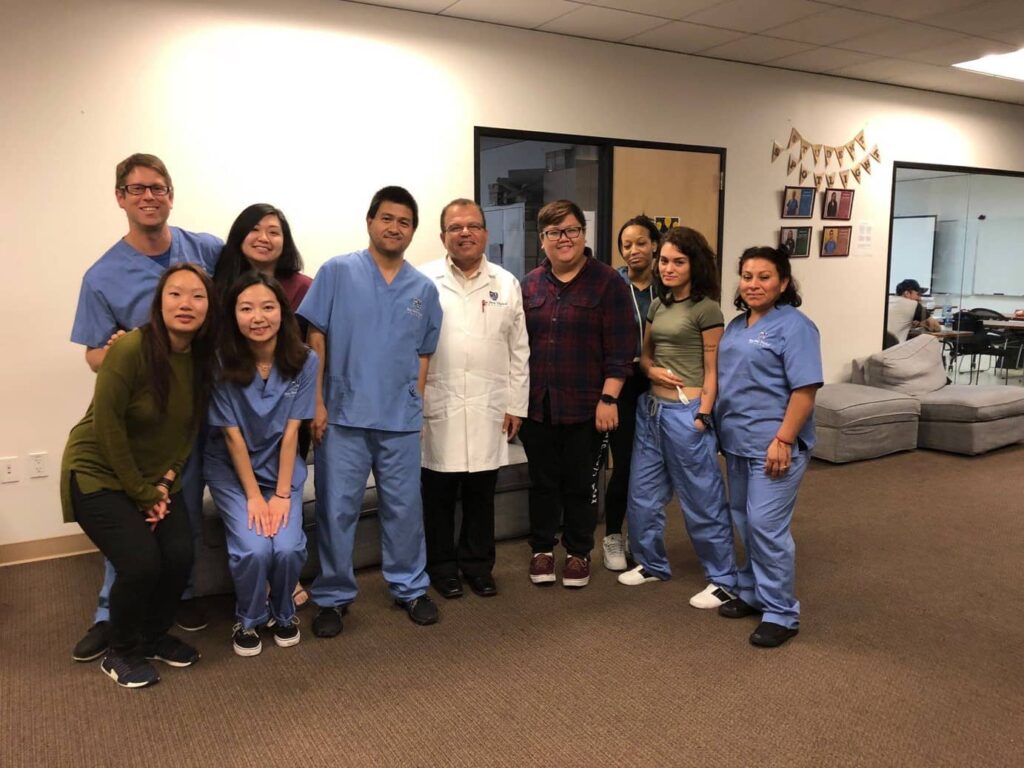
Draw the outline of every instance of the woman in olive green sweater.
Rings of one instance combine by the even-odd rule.
[[[73,428],[63,456],[61,486],[65,517],[75,519],[114,567],[117,575],[110,595],[111,645],[101,665],[104,673],[124,687],[143,687],[160,681],[149,660],[155,659],[176,667],[189,666],[200,658],[197,651],[168,633],[181,594],[187,583],[193,556],[188,517],[179,497],[179,474],[192,447],[205,409],[212,380],[214,330],[209,320],[217,316],[211,308],[213,285],[202,269],[189,263],[168,268],[158,284],[148,324],[123,336],[110,349],[97,375],[94,397],[84,418]]]

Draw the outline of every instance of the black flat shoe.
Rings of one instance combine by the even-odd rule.
[[[439,594],[446,599],[460,598],[464,595],[461,581],[458,577],[452,576],[432,581],[432,585]]]
[[[468,584],[473,592],[480,597],[494,597],[497,593],[497,587],[494,578],[489,574],[485,575],[467,577]]]
[[[762,621],[757,628],[750,636],[749,640],[752,645],[763,647],[772,648],[780,646],[792,637],[798,634],[798,628],[788,628],[778,624],[771,622]]]
[[[318,614],[314,619],[312,623],[312,629],[315,636],[323,638],[331,638],[336,636],[343,631],[343,623],[342,619],[347,612],[347,605],[338,607],[321,607]]]
[[[751,606],[738,597],[727,601],[718,607],[718,614],[724,617],[733,619],[742,618],[761,613],[761,611]]]

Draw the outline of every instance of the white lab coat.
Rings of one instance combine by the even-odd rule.
[[[452,273],[450,262],[445,258],[420,266],[421,271],[436,282],[444,315],[437,349],[430,360],[425,392],[422,437],[422,466],[438,472],[475,472],[496,469],[508,462],[508,442],[501,429],[506,413],[526,418],[529,403],[528,342],[520,283],[511,273],[484,260],[481,266],[481,274],[465,288]]]

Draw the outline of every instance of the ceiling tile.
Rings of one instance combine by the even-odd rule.
[[[744,37],[745,33],[693,24],[686,22],[671,22],[662,26],[627,39],[623,42],[637,45],[687,53],[693,53]]]
[[[875,14],[860,13],[855,11],[840,9],[836,9],[792,21],[768,29],[764,33],[776,37],[821,45],[829,45],[838,41],[878,30],[891,21]]]
[[[727,0],[719,5],[688,15],[685,20],[689,22],[749,32],[759,32],[824,11],[824,6],[807,0],[774,0],[768,3],[761,0]]]
[[[453,3],[449,0],[449,6],[443,11],[442,15],[525,28],[535,28],[542,25],[581,7],[581,3],[564,0],[518,0],[514,3],[496,3],[491,0],[459,0]]]
[[[1024,4],[1018,0],[990,0],[967,9],[956,11],[931,14],[922,18],[920,22],[970,35],[985,36],[1011,43],[1024,44]]]
[[[543,31],[595,39],[614,41],[620,41],[665,24],[665,20],[651,16],[590,6],[581,7],[539,27]]]
[[[872,60],[831,70],[830,74],[884,82],[891,82],[892,78],[899,76],[900,72],[912,64],[901,59],[876,57]]]
[[[697,11],[719,4],[723,0],[580,0],[584,4],[657,16],[670,19],[678,20]]]
[[[359,0],[361,3],[399,9],[416,11],[437,14],[452,4],[454,0]]]
[[[828,72],[839,68],[872,61],[875,57],[869,54],[826,47],[821,47],[771,60],[770,66],[776,66],[803,71],[822,72]]]
[[[813,46],[803,43],[760,36],[752,35],[740,39],[704,50],[701,55],[715,58],[754,63],[761,63],[811,49]]]
[[[883,29],[837,42],[836,47],[884,56],[899,57],[909,52],[956,42],[963,36],[950,31],[903,21],[894,21]]]
[[[977,37],[965,37],[961,39],[944,45],[906,53],[902,58],[915,61],[948,67],[956,63],[976,59],[986,55],[1006,53],[1013,51],[1014,47],[1008,44]]]
[[[908,20],[920,20],[927,16],[943,12],[953,12],[981,4],[985,0],[837,0],[817,0],[827,4],[841,7],[852,8],[871,13]]]

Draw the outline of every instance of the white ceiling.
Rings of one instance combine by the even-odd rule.
[[[1004,53],[1024,47],[1024,0],[359,0],[363,3],[553,33],[768,66],[904,86],[1024,105],[1024,83],[956,70],[949,65],[993,53]]]

